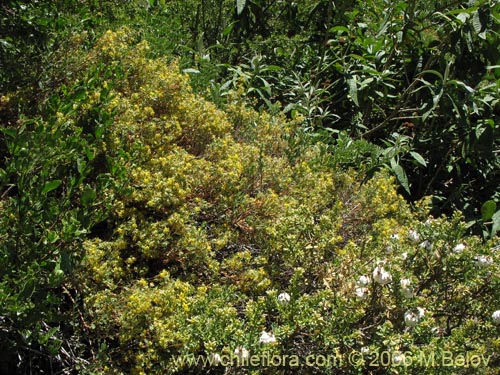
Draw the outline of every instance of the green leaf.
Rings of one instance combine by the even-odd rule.
[[[409,185],[408,178],[405,172],[401,166],[397,163],[395,159],[391,159],[391,168],[396,177],[401,185],[405,190],[408,194],[410,194],[410,190]]]
[[[47,235],[47,239],[48,243],[54,243],[59,240],[60,237],[59,236],[57,232],[53,231],[49,231],[49,233]]]
[[[458,19],[463,23],[465,23],[470,16],[470,14],[465,12],[463,12],[459,13],[456,17]]]
[[[482,205],[481,210],[481,216],[483,221],[491,220],[496,210],[496,202],[492,200],[488,200]]]
[[[240,15],[243,11],[246,5],[246,0],[236,0],[237,14]]]
[[[47,182],[44,187],[42,191],[42,194],[46,194],[56,189],[61,185],[62,181],[60,180],[52,180],[54,181]]]
[[[348,80],[349,90],[349,94],[355,104],[359,107],[359,103],[357,93],[357,87],[356,80],[353,78],[349,79]]]
[[[425,167],[427,164],[425,160],[419,153],[412,151],[410,151],[411,156],[420,164]]]
[[[96,198],[96,193],[94,190],[90,188],[86,188],[83,192],[81,198],[81,202],[84,206],[88,206],[94,202]]]
[[[473,17],[472,22],[473,27],[476,32],[476,33],[480,33],[482,29],[481,19],[480,19],[478,10],[477,11],[473,13]]]
[[[33,278],[29,278],[23,288],[19,294],[19,298],[22,300],[25,300],[31,298],[31,297],[35,291],[35,287],[36,287],[35,281]]]
[[[492,221],[493,223],[491,233],[491,237],[495,236],[498,231],[500,230],[500,211],[499,209],[492,217]]]

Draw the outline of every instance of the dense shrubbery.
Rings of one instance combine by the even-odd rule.
[[[100,81],[109,91],[103,112],[114,114],[114,122],[107,127],[102,147],[110,155],[117,155],[130,178],[128,192],[119,194],[113,185],[100,191],[103,196],[114,196],[105,233],[91,233],[83,243],[86,255],[81,270],[75,276],[84,293],[84,318],[93,344],[101,348],[88,369],[90,373],[148,373],[190,371],[176,362],[177,355],[227,355],[242,347],[252,354],[267,353],[294,355],[303,358],[310,354],[350,353],[355,350],[369,350],[366,360],[377,350],[393,353],[448,350],[458,354],[467,352],[491,356],[489,367],[498,362],[496,332],[491,315],[499,307],[497,254],[475,237],[463,238],[465,229],[459,214],[451,220],[427,218],[425,209],[413,215],[387,175],[378,174],[364,184],[356,171],[333,170],[323,159],[321,144],[301,145],[298,124],[247,109],[235,96],[223,112],[191,92],[186,76],[161,59],[148,59],[146,42],[131,47],[129,34],[124,30],[106,33],[84,60],[89,69],[103,61],[127,73],[117,82]],[[345,362],[326,367],[252,369],[256,372],[361,373],[368,363],[353,365]],[[421,373],[419,363],[404,367],[392,366],[401,373]],[[453,373],[458,369],[440,368],[441,373]],[[251,370],[234,367],[235,373]]]
[[[290,2],[274,3],[297,16],[286,43],[301,45],[300,31],[311,32],[311,43],[327,41],[338,32],[338,47],[326,49],[314,72],[307,63],[295,73],[295,90],[272,94],[286,78],[281,67],[265,63],[265,57],[253,57],[246,66],[226,67],[234,77],[223,87],[212,81],[212,93],[220,108],[191,89],[186,60],[174,61],[158,52],[161,37],[152,51],[147,28],[141,34],[128,28],[105,32],[93,43],[91,33],[72,34],[65,42],[72,49],[45,56],[52,64],[34,98],[9,77],[9,92],[1,97],[2,128],[0,178],[2,217],[0,221],[0,333],[3,364],[16,357],[20,372],[115,374],[198,373],[336,373],[463,374],[476,372],[459,361],[461,354],[481,358],[477,372],[493,373],[500,364],[498,334],[500,320],[499,257],[494,235],[496,205],[491,201],[482,208],[491,240],[468,235],[464,218],[459,212],[436,218],[430,216],[430,199],[419,201],[412,209],[397,192],[397,183],[405,182],[402,160],[409,157],[420,167],[430,163],[415,152],[415,136],[408,134],[385,139],[384,148],[338,131],[333,146],[320,130],[337,118],[325,105],[333,87],[316,86],[339,67],[329,60],[336,48],[370,48],[378,20],[341,42],[350,29],[323,22],[334,15],[329,1],[308,2],[294,10]],[[287,23],[263,11],[267,1],[238,1],[236,9],[226,1],[207,1],[198,7],[188,1],[179,29],[193,25],[192,36],[215,18],[221,23],[198,35],[199,51],[193,52],[198,69],[215,75],[219,68],[202,55],[204,43],[217,41],[217,35],[241,36],[238,46],[269,36],[260,46],[272,51],[273,35],[265,35],[268,27]],[[289,357],[288,366],[222,366],[222,358],[232,356],[233,362],[249,355]],[[365,79],[366,87],[350,86],[342,92],[345,115],[356,119],[367,89],[373,88]],[[478,106],[478,126],[492,120],[490,136],[497,130],[493,111],[495,84],[485,88],[492,98]],[[178,2],[153,2],[137,16],[164,19],[180,6]],[[462,21],[458,30],[483,12],[484,2],[447,20],[443,27]],[[352,22],[360,17],[354,5],[334,14],[336,22]],[[401,5],[388,15],[394,28],[412,12]],[[288,119],[271,101],[290,95]],[[240,51],[216,47],[218,58],[241,59]],[[384,106],[372,110],[382,116],[375,122],[383,125],[391,102],[390,94]],[[226,26],[218,16],[231,11],[241,23]],[[315,59],[313,50],[304,50],[298,59],[309,63]],[[198,355],[211,362],[209,368],[187,361]],[[379,74],[350,64],[362,58],[351,55],[348,68]],[[197,89],[209,84],[191,71]],[[35,101],[28,118],[17,112]],[[250,109],[249,100],[258,107],[267,107],[272,113]],[[129,2],[110,19],[135,7]],[[426,117],[440,117],[438,105]],[[486,181],[496,172],[482,168]],[[386,86],[393,78],[383,76],[378,83]],[[105,10],[90,1],[88,7]],[[368,49],[363,61],[370,65]],[[242,51],[252,51],[251,42]],[[320,356],[330,357],[329,365]]]

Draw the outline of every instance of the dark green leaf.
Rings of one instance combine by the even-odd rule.
[[[81,198],[81,203],[85,206],[87,206],[91,204],[95,201],[96,197],[96,193],[93,189],[89,188],[86,188],[83,192]]]
[[[492,200],[488,200],[482,205],[481,210],[481,216],[483,221],[485,221],[490,220],[493,216],[495,212],[497,207],[496,202]]]
[[[42,191],[43,194],[46,194],[56,189],[61,185],[62,181],[60,180],[54,180],[45,184],[45,185]]]

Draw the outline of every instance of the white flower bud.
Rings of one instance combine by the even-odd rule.
[[[462,243],[460,243],[456,245],[453,249],[454,252],[457,253],[461,253],[464,249],[465,251],[466,246]]]
[[[420,239],[420,236],[417,231],[413,230],[410,230],[408,233],[408,237],[410,240],[411,241],[415,243],[418,243]]]
[[[425,316],[425,309],[420,307],[417,307],[417,314],[420,320],[421,319]]]
[[[358,285],[363,286],[367,286],[370,282],[370,280],[368,276],[363,275],[359,277],[358,281]]]
[[[359,300],[365,300],[368,296],[368,289],[364,287],[357,287],[355,291],[356,298]]]
[[[475,262],[476,265],[483,268],[490,266],[493,262],[493,260],[491,256],[479,255],[474,258]]]
[[[500,324],[500,310],[496,310],[492,315],[493,322],[496,324]]]
[[[405,324],[409,327],[414,327],[419,323],[419,319],[417,315],[413,312],[409,312],[411,311],[404,313],[404,318]]]
[[[401,353],[397,353],[393,355],[392,360],[393,364],[397,365],[401,363],[405,360],[404,354]]]
[[[259,342],[263,344],[268,344],[277,342],[276,341],[275,335],[267,333],[266,331],[262,331],[261,335],[259,339]]]
[[[290,296],[287,292],[282,292],[284,293],[280,293],[277,298],[280,303],[286,303],[290,302],[291,297]]]
[[[419,324],[419,323],[424,317],[425,313],[425,309],[418,307],[416,312],[412,311],[408,311],[404,314],[404,318],[405,324],[409,327],[414,327]]]
[[[373,277],[374,281],[381,285],[385,285],[390,283],[391,281],[392,283],[392,278],[391,274],[384,270],[384,268],[380,265],[379,265],[374,269],[373,273]]]

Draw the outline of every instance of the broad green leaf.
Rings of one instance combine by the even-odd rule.
[[[246,0],[236,0],[237,14],[240,15],[243,11],[246,5]]]
[[[81,203],[85,206],[87,206],[91,204],[95,201],[96,197],[96,193],[93,189],[89,188],[86,188],[83,192],[81,198]]]
[[[410,191],[408,179],[406,174],[402,167],[393,159],[391,159],[391,168],[396,177],[401,185],[405,190],[410,195]]]
[[[481,210],[481,216],[483,221],[485,221],[490,220],[493,216],[495,212],[497,207],[496,202],[492,200],[488,200],[482,205]]]
[[[42,191],[42,194],[46,194],[56,189],[61,185],[62,181],[60,180],[52,180],[54,181],[47,182],[44,187]]]

